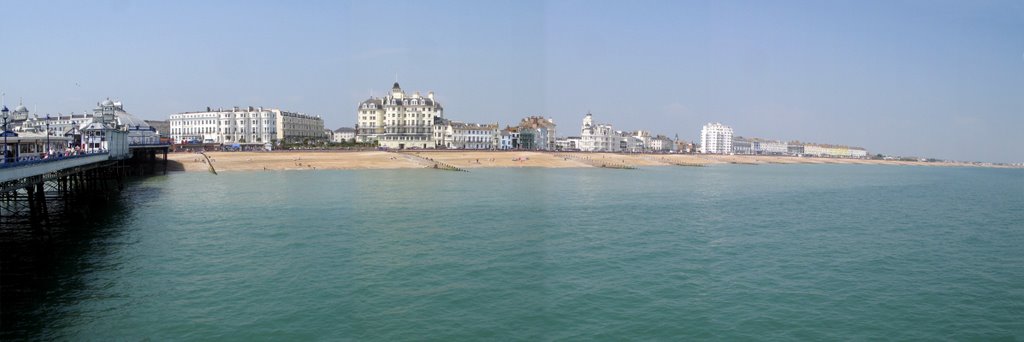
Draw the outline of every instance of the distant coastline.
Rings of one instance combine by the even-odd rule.
[[[268,152],[207,152],[217,171],[265,171],[396,169],[431,168],[435,165],[460,169],[533,167],[538,168],[635,167],[662,166],[708,166],[726,164],[760,165],[765,164],[832,164],[981,167],[1016,168],[1006,165],[948,162],[932,162],[777,156],[676,154],[636,154],[522,151],[435,151],[424,150],[396,152],[376,151],[290,151]],[[208,171],[208,167],[201,154],[179,152],[168,155],[170,171]]]

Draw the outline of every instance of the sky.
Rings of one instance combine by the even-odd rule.
[[[1024,1],[490,1],[5,1],[0,1],[0,89],[12,109],[20,100],[39,115],[88,111],[105,98],[122,100],[127,111],[146,119],[166,119],[170,114],[213,107],[264,106],[322,116],[328,129],[355,125],[357,104],[372,95],[383,96],[397,79],[405,91],[434,91],[448,118],[456,121],[513,125],[525,116],[540,115],[556,120],[559,136],[578,135],[584,114],[622,130],[644,130],[697,142],[702,124],[718,121],[732,127],[739,136],[862,146],[871,153],[991,162],[1024,162]]]

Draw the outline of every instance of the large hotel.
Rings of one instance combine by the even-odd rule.
[[[262,145],[278,142],[296,143],[325,138],[323,120],[319,117],[269,108],[251,107],[234,107],[230,109],[212,109],[208,107],[205,111],[187,112],[170,115],[169,122],[171,139],[175,143],[257,144]]]
[[[377,141],[380,146],[397,149],[414,148],[433,148],[437,144],[433,132],[435,125],[435,120],[443,119],[443,108],[440,103],[435,101],[433,92],[429,92],[425,98],[418,91],[408,96],[400,87],[396,81],[387,97],[372,97],[362,102],[357,109],[358,123],[356,130],[356,138],[358,142],[370,143]]]

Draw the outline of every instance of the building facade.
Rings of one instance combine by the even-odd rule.
[[[789,142],[787,145],[787,151],[789,155],[799,156],[804,154],[804,144],[799,142],[800,141],[792,141],[794,142]]]
[[[767,140],[755,138],[752,141],[752,147],[753,153],[761,155],[787,155],[789,150],[787,142],[774,140]]]
[[[342,127],[333,131],[331,137],[331,141],[337,143],[350,142],[354,142],[356,136],[356,132],[354,128],[348,127]]]
[[[387,97],[371,97],[358,105],[357,112],[357,118],[356,137],[357,141],[367,143],[378,142],[381,146],[398,149],[411,148],[430,148],[437,147],[433,131],[438,119],[443,119],[443,107],[434,98],[433,92],[429,92],[425,98],[418,92],[408,96],[396,81]]]
[[[629,132],[618,131],[619,139],[619,147],[618,151],[624,152],[635,153],[644,152],[646,149],[646,143],[644,139]]]
[[[83,129],[90,128],[94,136],[98,136],[98,132],[108,132],[112,130],[119,130],[125,132],[124,137],[126,143],[133,145],[149,145],[161,143],[160,138],[160,132],[145,121],[125,111],[122,101],[113,101],[107,99],[98,103],[91,113],[50,116],[39,117],[37,113],[31,115],[25,106],[19,105],[12,114],[11,128],[15,131],[33,131],[44,132],[48,130],[50,135],[58,135],[81,136]],[[103,133],[103,136],[122,136],[121,134]],[[99,145],[100,140],[91,143],[95,146]]]
[[[666,152],[675,150],[675,142],[671,138],[661,135],[657,135],[649,140],[647,144],[649,152]]]
[[[594,123],[592,113],[588,113],[584,116],[581,130],[579,150],[584,151],[617,152],[621,150],[621,134],[613,129],[612,125]]]
[[[499,132],[498,145],[497,149],[502,150],[510,150],[514,149],[514,144],[518,139],[518,133],[517,129],[507,127],[506,129],[503,129]]]
[[[572,136],[568,137],[560,138],[556,140],[556,149],[560,151],[579,151],[579,147],[581,142],[581,138],[579,137]]]
[[[451,121],[440,119],[433,129],[434,142],[430,147],[448,149],[474,149],[483,150],[498,149],[500,142],[500,137],[497,124],[484,124],[466,123]]]
[[[753,145],[753,140],[746,138],[737,136],[732,139],[731,152],[735,154],[754,154]]]
[[[262,107],[236,107],[229,109],[212,109],[208,107],[206,111],[171,114],[169,120],[171,141],[177,143],[259,144],[269,144],[277,142],[295,143],[325,140],[323,121],[320,117]]]
[[[733,129],[720,123],[709,123],[704,125],[701,131],[701,136],[700,149],[701,153],[727,154],[732,152]]]
[[[530,130],[533,134],[533,141],[529,144],[533,150],[556,150],[556,125],[552,119],[539,116],[531,116],[522,119],[518,126],[521,130]],[[523,145],[527,145],[525,142]]]
[[[275,137],[277,141],[281,141],[289,143],[299,143],[319,141],[325,140],[324,127],[323,119],[319,116],[315,116],[292,112],[283,111],[276,109],[270,111],[275,115],[276,125],[279,128]]]
[[[803,155],[810,156],[827,157],[850,158],[866,158],[868,152],[864,149],[859,147],[852,147],[839,145],[819,144],[803,144]]]
[[[168,143],[170,138],[169,133],[170,129],[168,121],[164,120],[144,120],[144,122],[154,129],[155,129],[159,136],[160,141],[164,143]]]

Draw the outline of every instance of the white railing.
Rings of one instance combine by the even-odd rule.
[[[109,153],[100,153],[98,154],[91,154],[82,156],[68,157],[60,159],[45,160],[41,162],[19,164],[8,167],[0,168],[0,182],[5,182],[59,171],[63,169],[75,167],[109,160]]]

